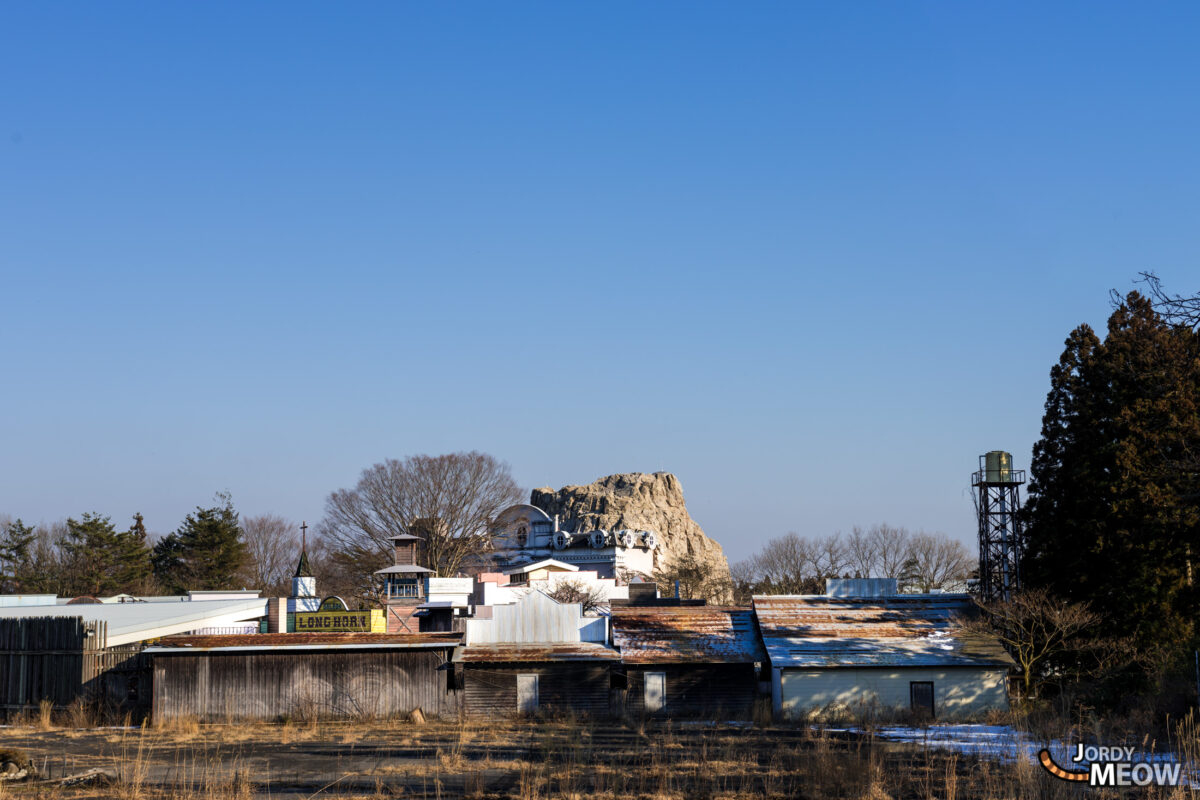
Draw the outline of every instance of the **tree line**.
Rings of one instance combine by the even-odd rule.
[[[251,587],[276,592],[285,589],[287,570],[296,557],[294,526],[277,516],[269,515],[241,519],[228,494],[221,493],[213,506],[196,508],[174,531],[157,538],[148,533],[142,513],[135,513],[128,528],[118,528],[109,517],[92,512],[45,525],[27,525],[22,519],[0,518],[0,591],[7,593],[46,593],[64,596],[109,596],[117,594],[181,594],[191,589],[203,590]]]
[[[188,590],[256,588],[269,595],[286,595],[301,550],[299,526],[275,514],[241,517],[228,493],[218,493],[212,506],[198,506],[173,532],[157,537],[147,531],[143,516],[137,512],[128,528],[121,528],[105,515],[89,512],[54,523],[32,526],[19,519],[0,516],[0,591],[7,593],[51,593],[63,596],[131,594],[181,594]],[[338,594],[354,605],[371,605],[380,592],[373,572],[392,563],[390,536],[410,531],[424,538],[424,559],[437,576],[457,575],[469,562],[490,552],[490,523],[504,509],[525,498],[506,463],[484,453],[466,452],[388,460],[364,470],[356,486],[331,492],[326,502],[326,514],[307,543],[309,563],[322,594]]]
[[[753,594],[823,594],[828,578],[896,578],[901,591],[925,593],[940,590],[964,591],[976,565],[976,559],[963,543],[943,533],[911,532],[904,528],[879,523],[869,528],[854,527],[849,534],[836,533],[824,536],[803,536],[793,532],[769,541],[756,555],[731,567],[735,599],[746,603]]]

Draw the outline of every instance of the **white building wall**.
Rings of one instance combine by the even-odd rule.
[[[911,701],[909,682],[928,681],[934,683],[934,705],[936,717],[940,719],[965,717],[993,710],[1007,710],[1006,670],[1002,668],[951,667],[939,668],[883,668],[784,669],[775,671],[780,713],[784,719],[796,720],[836,713],[867,714],[881,710],[909,710]]]
[[[581,642],[581,629],[593,620],[584,618],[579,604],[559,604],[539,592],[533,591],[513,605],[494,606],[492,619],[467,619],[464,640],[465,645],[491,643]]]

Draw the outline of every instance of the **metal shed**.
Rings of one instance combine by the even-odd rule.
[[[629,712],[676,716],[696,715],[722,718],[751,716],[758,691],[757,667],[767,660],[756,633],[751,609],[714,607],[647,607],[630,606],[612,608],[613,645],[621,652],[621,666],[614,669],[614,705]]]
[[[418,708],[428,714],[442,716],[457,714],[460,694],[453,687],[452,673],[445,667],[462,634],[373,634],[331,633],[327,634],[267,634],[171,637],[144,651],[153,661],[153,717],[158,720],[182,717],[205,719],[278,719],[287,717],[385,715],[408,713]]]
[[[786,596],[754,596],[754,608],[772,671],[772,695],[775,714],[788,720],[832,713],[870,714],[882,710],[908,710],[935,717],[956,718],[1008,707],[1006,675],[1014,663],[995,638],[965,634],[958,621],[972,609],[969,597],[960,593],[874,597]]]

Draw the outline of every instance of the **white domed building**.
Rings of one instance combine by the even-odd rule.
[[[581,570],[596,572],[599,577],[624,581],[638,575],[652,576],[655,565],[654,555],[658,545],[657,536],[653,531],[637,530],[611,530],[571,531],[562,529],[557,518],[530,504],[518,504],[508,508],[497,517],[493,525],[496,564],[501,570],[550,559],[576,566]]]

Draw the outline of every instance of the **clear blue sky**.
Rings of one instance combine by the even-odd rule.
[[[1071,327],[1105,321],[1108,288],[1129,289],[1139,269],[1155,269],[1172,290],[1200,290],[1200,8],[1197,4],[751,3],[148,3],[5,3],[0,10],[0,314],[4,383],[0,398],[0,512],[44,522],[95,509],[123,524],[139,509],[153,531],[171,531],[188,511],[228,488],[241,511],[317,520],[327,494],[383,458],[479,448],[507,460],[525,487],[587,482],[611,472],[669,470],[681,477],[692,514],[738,560],[784,532],[822,533],[880,521],[974,537],[968,477],[984,450],[1007,448],[1027,467],[1052,366]]]

